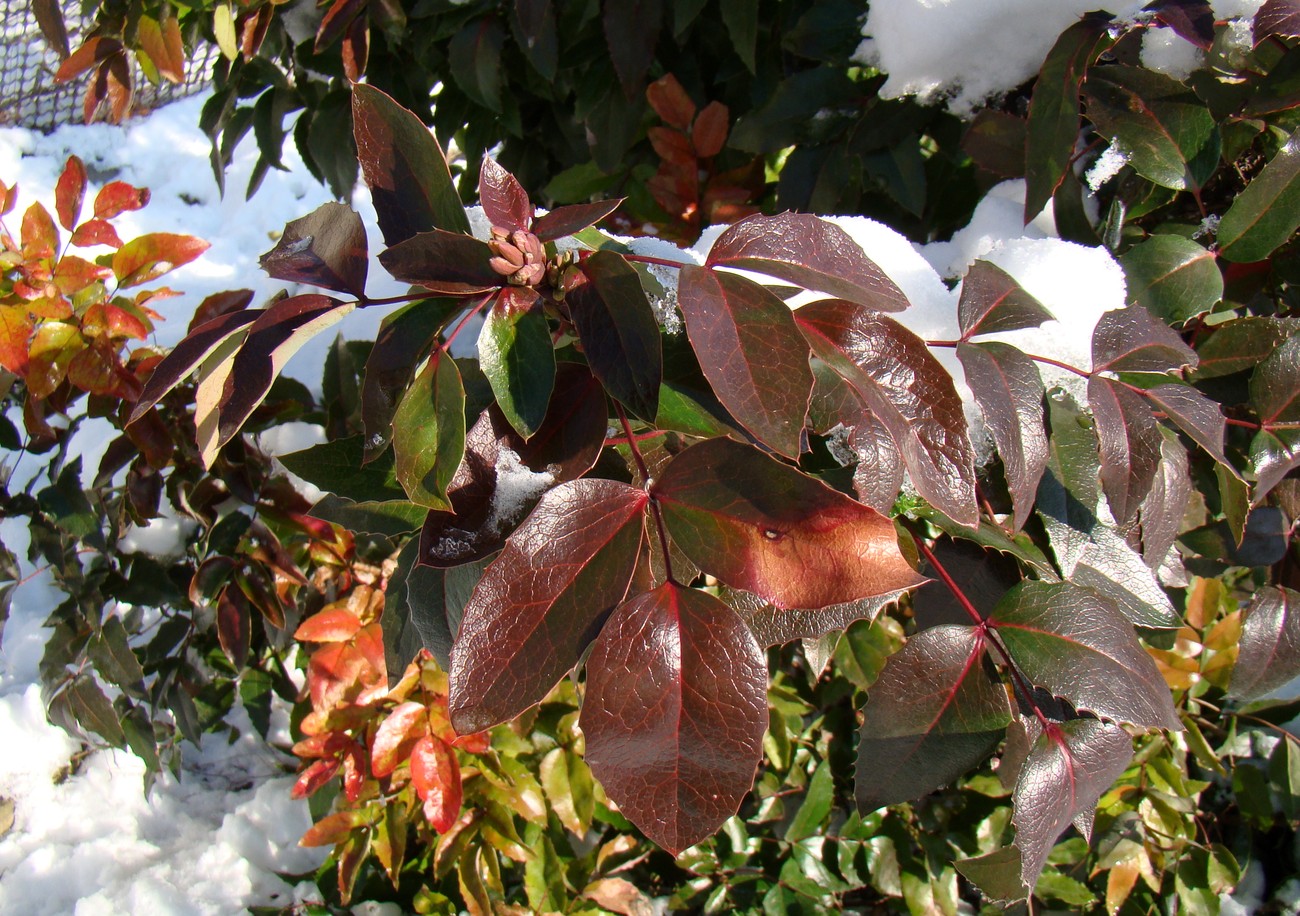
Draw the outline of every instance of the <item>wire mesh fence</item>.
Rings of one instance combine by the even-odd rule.
[[[28,0],[0,0],[0,124],[24,127],[48,132],[61,125],[80,122],[87,75],[63,84],[55,84],[54,77],[60,63],[59,56],[46,45]],[[218,53],[216,47],[205,46],[196,50],[187,62],[184,82],[176,84],[164,81],[159,86],[148,82],[137,63],[132,62],[133,113],[141,113],[198,91],[208,84],[212,66]],[[83,17],[81,0],[63,0],[62,6],[71,46],[75,51],[84,33],[93,25],[93,18]]]

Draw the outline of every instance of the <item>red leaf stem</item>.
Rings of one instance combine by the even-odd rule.
[[[1035,361],[1061,368],[1085,378],[1091,378],[1092,373],[1055,359],[1030,353],[1024,353],[1024,355]],[[925,340],[928,347],[956,348],[963,341],[957,340]]]
[[[933,552],[918,538],[915,542],[919,551],[936,571],[941,579],[968,615],[976,626],[983,626],[986,622],[983,617],[947,571],[941,564]]]
[[[654,521],[662,552],[666,582],[677,584],[673,573],[671,555],[666,530],[658,503],[650,489],[653,483],[648,467],[637,445],[637,438],[633,432],[623,407],[618,401],[613,401],[613,405],[624,431],[627,443],[638,469],[645,489],[650,498],[651,515]]]

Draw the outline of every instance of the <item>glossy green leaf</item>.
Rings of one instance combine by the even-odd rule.
[[[1211,310],[1223,296],[1223,278],[1214,255],[1197,242],[1177,235],[1156,234],[1129,249],[1120,259],[1127,281],[1129,302],[1141,305],[1166,323],[1176,324]]]
[[[1081,121],[1080,86],[1107,32],[1109,15],[1084,17],[1061,33],[1041,66],[1030,103],[1024,159],[1027,188],[1024,216],[1026,222],[1034,218],[1048,203],[1072,161]]]
[[[1293,134],[1259,174],[1238,194],[1222,218],[1216,231],[1221,257],[1234,262],[1253,262],[1263,260],[1289,239],[1300,225],[1300,130]]]
[[[1251,404],[1266,427],[1276,424],[1300,422],[1300,335],[1294,335],[1284,341],[1267,357],[1259,364],[1252,375],[1250,386]]]
[[[535,291],[522,287],[507,287],[499,296],[486,316],[479,338],[478,349],[480,364],[496,396],[498,405],[515,430],[526,440],[533,435],[545,418],[555,382],[556,363],[549,325],[542,311],[540,298]]]
[[[465,392],[454,360],[440,349],[435,350],[402,399],[395,414],[393,439],[396,477],[412,502],[434,509],[450,509],[447,488],[463,456],[465,435]]]
[[[362,437],[350,437],[316,445],[304,450],[283,455],[279,459],[287,469],[320,489],[355,502],[384,501],[403,498],[403,492],[395,477],[393,457],[389,455],[368,464],[362,465],[363,441]]]
[[[1025,581],[1008,592],[989,618],[1012,658],[1030,682],[1072,702],[1076,707],[1109,719],[1145,727],[1175,729],[1180,728],[1167,685],[1153,661],[1139,643],[1131,625],[1113,604],[1092,590],[1068,582],[1052,583]]]
[[[1300,465],[1300,428],[1261,429],[1252,439],[1249,450],[1251,466],[1255,475],[1256,483],[1251,501],[1252,505],[1259,505],[1280,481]]]
[[[1090,69],[1084,86],[1088,116],[1099,133],[1118,142],[1128,155],[1128,164],[1139,174],[1158,185],[1177,190],[1189,190],[1198,194],[1219,164],[1220,136],[1213,116],[1202,101],[1182,83],[1154,70],[1122,64]]]
[[[1300,332],[1300,320],[1279,318],[1270,316],[1248,316],[1227,321],[1215,326],[1212,334],[1197,346],[1199,361],[1194,374],[1195,379],[1219,377],[1253,368],[1261,362],[1282,342],[1290,336]]]

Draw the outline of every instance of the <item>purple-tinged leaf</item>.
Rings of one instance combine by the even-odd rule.
[[[594,201],[590,203],[561,206],[537,218],[533,224],[532,231],[540,241],[546,242],[573,235],[591,226],[611,213],[622,203],[623,199]]]
[[[675,457],[652,490],[673,540],[698,567],[730,586],[750,591],[783,608],[815,609],[908,589],[924,581],[906,562],[899,550],[892,521],[750,446],[722,437],[693,446]]]
[[[465,444],[464,389],[455,361],[442,349],[435,349],[427,362],[401,400],[394,417],[393,431],[396,477],[412,502],[437,510],[448,510],[452,506],[447,497],[447,489],[461,462]]]
[[[1232,675],[1230,695],[1238,700],[1252,700],[1283,687],[1300,675],[1300,593],[1285,587],[1265,586],[1256,593],[1245,612],[1239,644],[1239,653]]]
[[[1223,277],[1214,254],[1193,240],[1171,234],[1155,234],[1129,249],[1120,259],[1127,282],[1129,303],[1140,305],[1165,322],[1176,324],[1210,311],[1223,297]]]
[[[1055,318],[1039,301],[1021,287],[1016,280],[1000,268],[988,261],[979,259],[972,264],[962,283],[958,308],[958,318],[963,340],[982,334],[1036,327]]]
[[[826,300],[799,308],[794,317],[818,356],[854,387],[876,419],[888,429],[921,496],[957,522],[973,528],[979,521],[975,494],[974,454],[961,401],[951,378],[921,339],[888,317],[843,300]]]
[[[1277,485],[1300,465],[1300,428],[1261,429],[1253,438],[1250,447],[1251,466],[1255,474],[1256,482],[1251,502],[1252,506],[1258,506]]]
[[[154,369],[131,413],[128,424],[134,423],[186,377],[225,341],[255,321],[263,314],[261,309],[228,313],[217,317],[190,332]]]
[[[1045,391],[1036,363],[1015,347],[1002,343],[991,342],[979,344],[962,343],[957,348],[956,354],[965,371],[966,379],[983,414],[1004,464],[1004,470],[1014,509],[1013,529],[1019,531],[1031,514],[1038,487],[1049,458],[1043,399]]]
[[[582,476],[594,465],[604,443],[608,413],[603,390],[586,368],[576,364],[560,364],[549,412],[533,437],[525,442],[513,429],[497,407],[492,406],[482,414],[466,436],[465,457],[447,488],[452,511],[430,511],[422,527],[419,563],[446,568],[483,558],[497,551],[511,530],[532,508],[547,487]]]
[[[1161,458],[1150,492],[1140,507],[1140,516],[1143,556],[1148,568],[1159,571],[1183,528],[1182,524],[1194,488],[1189,473],[1189,462],[1186,450],[1173,434],[1167,432],[1162,438]]]
[[[1006,690],[991,679],[986,663],[985,633],[971,626],[944,625],[917,632],[887,662],[869,692],[859,744],[855,796],[859,812],[866,813],[885,806],[916,799],[951,782],[984,760],[1001,741],[1012,715]]]
[[[724,586],[719,589],[719,597],[740,614],[762,647],[781,645],[797,640],[816,640],[828,634],[839,633],[858,620],[873,621],[885,607],[894,602],[902,595],[902,591],[818,609],[794,609],[780,608],[748,592],[734,590]]]
[[[1105,312],[1098,321],[1093,333],[1092,346],[1093,371],[1168,373],[1186,366],[1195,367],[1199,358],[1177,333],[1139,306],[1128,307]]]
[[[553,344],[547,319],[543,313],[541,296],[532,288],[510,286],[502,291],[487,314],[478,341],[479,362],[502,411],[513,427],[525,438],[531,437],[543,421],[552,396],[556,368]]]
[[[1156,20],[1166,25],[1189,42],[1206,51],[1211,49],[1215,36],[1215,16],[1214,11],[1207,0],[1155,0],[1146,6],[1143,10],[1154,12]]]
[[[468,296],[482,294],[502,286],[505,279],[490,266],[491,250],[487,244],[467,235],[436,229],[415,235],[393,245],[379,255],[380,262],[394,278],[421,286],[441,295]]]
[[[643,491],[615,481],[587,478],[564,483],[548,492],[525,522],[510,536],[502,552],[487,569],[466,606],[451,657],[449,704],[453,725],[460,734],[471,733],[512,718],[539,701],[578,661],[612,609],[623,601],[642,549],[646,495]]]
[[[1100,450],[1102,486],[1117,523],[1123,528],[1133,521],[1140,505],[1149,491],[1160,459],[1161,439],[1159,428],[1143,398],[1121,382],[1095,374],[1088,382],[1088,398],[1095,418]]]
[[[1253,22],[1254,39],[1257,45],[1272,36],[1287,37],[1300,37],[1300,4],[1293,0],[1266,0],[1256,12]]]
[[[1229,261],[1247,263],[1265,260],[1279,247],[1288,241],[1300,225],[1300,130],[1297,130],[1265,166],[1235,198],[1221,219],[1216,234],[1220,256]]]
[[[1011,113],[985,108],[976,114],[961,141],[961,148],[974,162],[982,170],[1000,178],[1024,178],[1026,170],[1025,150],[1027,135],[1027,119]],[[1077,133],[1078,115],[1076,111],[1075,128]]]
[[[704,592],[669,583],[626,602],[613,613],[597,640],[586,665],[587,679],[580,724],[587,741],[585,759],[613,802],[652,840],[674,855],[713,834],[736,810],[753,783],[768,719],[766,657],[742,620],[722,602]]]
[[[352,104],[353,128],[358,157],[365,180],[370,189],[385,243],[391,246],[424,232],[439,228],[469,235],[469,223],[451,177],[444,153],[428,130],[417,117],[381,91],[365,84],[354,84]]]
[[[1250,403],[1265,426],[1300,421],[1300,335],[1293,335],[1282,343],[1256,367],[1250,381]]]
[[[901,311],[909,306],[907,298],[892,280],[870,259],[856,242],[839,226],[809,214],[784,213],[774,216],[754,215],[734,224],[718,237],[708,255],[707,266],[741,268],[752,270],[881,311]]]
[[[360,216],[348,205],[329,201],[307,216],[288,223],[275,247],[260,257],[259,263],[269,276],[290,282],[303,283],[364,297],[368,263],[368,253],[365,229]]]
[[[854,469],[853,480],[854,491],[860,501],[883,514],[890,512],[896,501],[903,482],[905,468],[902,454],[885,425],[863,404],[850,434],[848,444],[855,454],[858,462]]]
[[[1138,642],[1132,626],[1113,603],[1098,593],[1069,582],[1055,583],[1025,581],[1008,592],[989,618],[1015,664],[1029,681],[1071,702],[1077,709],[1091,711],[1100,717],[1148,728],[1181,729],[1167,685],[1155,663]]]
[[[339,39],[366,6],[367,0],[335,0],[321,20],[316,32],[314,44],[314,53],[319,54]]]
[[[1024,221],[1029,222],[1047,205],[1072,163],[1081,120],[1080,86],[1106,35],[1110,16],[1104,14],[1085,17],[1065,30],[1058,38],[1042,65],[1031,97],[1025,151],[1025,174],[1027,185]]]
[[[533,217],[533,206],[527,193],[517,179],[490,156],[485,156],[480,168],[479,194],[484,213],[491,225],[509,232],[529,230]]]
[[[1168,384],[1140,390],[1140,394],[1145,397],[1174,424],[1205,450],[1214,459],[1235,473],[1223,450],[1224,436],[1226,424],[1220,405],[1189,385]]]
[[[344,303],[331,297],[315,294],[306,294],[280,300],[260,314],[252,324],[225,380],[219,407],[218,445],[223,445],[235,436],[256,407],[260,404],[288,359],[312,337],[341,320],[355,308],[355,303]]]
[[[814,380],[808,360],[808,347],[788,306],[760,285],[738,275],[687,265],[680,270],[678,301],[693,349],[703,357],[700,366],[721,403],[740,424],[766,446],[794,459],[804,450],[804,425]]]
[[[1128,164],[1139,174],[1162,187],[1198,193],[1219,165],[1221,140],[1214,118],[1204,103],[1182,83],[1164,74],[1141,67],[1116,64],[1090,70],[1084,86],[1088,117],[1101,135],[1118,140],[1128,154]]]
[[[646,73],[654,59],[655,50],[663,24],[663,0],[624,0],[620,2],[603,4],[602,24],[611,61],[625,96],[631,98],[642,92]]]
[[[1101,796],[1126,769],[1132,756],[1132,741],[1124,731],[1111,724],[1091,719],[1078,719],[1060,723],[1052,723],[1039,735],[1022,767],[1013,796],[1013,822],[1016,827],[1015,845],[1020,851],[1022,859],[1021,880],[1026,887],[1034,887],[1051,850],[1060,834],[1081,815],[1090,815]]]
[[[450,319],[461,309],[462,303],[456,299],[442,298],[420,300],[401,307],[384,318],[366,362],[360,394],[361,416],[364,429],[364,464],[373,461],[387,449],[393,434],[392,421],[402,394],[407,388],[419,364],[437,340],[440,332]]]
[[[586,280],[566,296],[570,314],[592,371],[612,396],[642,418],[651,419],[657,414],[659,391],[663,375],[663,356],[659,327],[636,270],[621,256],[611,251],[597,251],[581,263],[581,271]]]

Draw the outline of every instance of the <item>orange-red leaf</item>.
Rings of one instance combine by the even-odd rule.
[[[340,765],[339,760],[331,758],[318,760],[311,764],[299,777],[291,791],[291,798],[296,799],[304,798],[313,794],[332,779],[339,769]],[[300,845],[324,845],[330,841],[319,843],[308,843],[306,835]],[[308,836],[312,836],[312,831],[308,831]]]
[[[123,47],[120,41],[114,38],[99,36],[94,36],[85,41],[79,48],[64,60],[55,74],[55,83],[62,83],[74,79],[110,57],[122,53]]]
[[[394,709],[376,731],[371,747],[371,772],[378,779],[390,774],[409,756],[415,743],[429,734],[426,706],[417,702],[404,702]]]
[[[73,230],[78,220],[86,189],[86,170],[81,160],[74,155],[68,158],[64,170],[57,183],[55,191],[56,211],[61,225],[68,230]]]
[[[691,137],[696,153],[703,158],[710,158],[720,153],[728,137],[730,116],[728,107],[715,100],[701,110],[692,128]]]
[[[682,130],[689,128],[696,112],[696,106],[678,80],[670,73],[649,85],[646,90],[647,102],[665,123]]]
[[[455,823],[461,807],[462,793],[459,765],[451,748],[445,742],[430,736],[419,740],[412,749],[411,758],[412,783],[418,796],[424,803],[424,812],[432,827],[440,833],[446,831]]]
[[[78,247],[91,247],[99,245],[105,245],[116,249],[121,247],[123,243],[115,228],[104,219],[95,218],[87,221],[76,228],[73,232],[71,238],[71,244]]]
[[[353,829],[364,822],[365,811],[347,810],[334,813],[324,818],[307,831],[299,841],[299,845],[306,847],[334,845],[346,839]]]
[[[333,607],[323,610],[302,622],[295,632],[293,637],[299,641],[324,643],[341,642],[351,639],[362,627],[358,618],[343,607]]]
[[[147,204],[151,195],[147,188],[138,188],[121,181],[112,181],[101,188],[96,197],[94,209],[95,218],[104,220],[111,219],[123,212],[138,210]]]
[[[21,224],[20,235],[22,246],[22,254],[25,259],[32,260],[53,258],[58,246],[58,232],[53,220],[45,207],[38,202],[32,204],[25,213]]]
[[[122,246],[113,256],[112,269],[121,286],[127,287],[147,282],[195,259],[210,247],[207,242],[192,236],[169,233],[151,233],[136,238]]]

